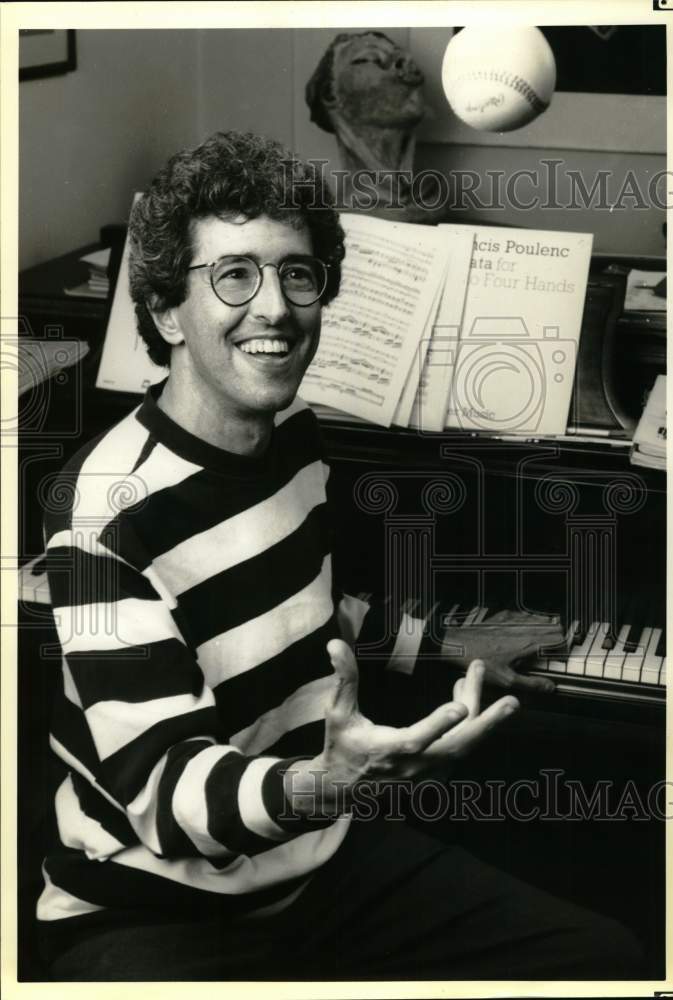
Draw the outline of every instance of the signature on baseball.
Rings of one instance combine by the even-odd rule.
[[[500,94],[491,96],[479,103],[473,104],[471,103],[466,106],[466,112],[472,112],[483,113],[489,106],[497,107],[504,103],[504,94],[501,92]]]

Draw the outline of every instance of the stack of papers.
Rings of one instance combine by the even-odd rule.
[[[341,214],[341,222],[347,238],[340,295],[324,310],[320,347],[300,386],[300,396],[324,412],[327,407],[384,427],[393,425],[437,432],[446,428],[494,435],[558,435],[566,432],[592,247],[592,235],[465,225],[425,226],[387,221],[363,215]]]
[[[87,281],[73,287],[65,288],[65,293],[71,296],[108,299],[110,285],[107,271],[110,257],[110,248],[104,248],[88,254],[80,258],[80,262],[86,264],[89,270],[89,275]]]
[[[636,465],[653,468],[666,469],[666,444],[667,438],[666,413],[666,375],[658,375],[651,391],[634,435],[631,453],[631,462]]]

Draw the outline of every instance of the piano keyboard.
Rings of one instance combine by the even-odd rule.
[[[526,672],[531,675],[548,677],[554,681],[558,691],[570,694],[587,694],[593,692],[608,697],[632,699],[638,701],[664,701],[666,686],[666,640],[664,627],[624,623],[611,633],[609,622],[594,622],[585,630],[581,630],[579,621],[573,621],[566,634],[568,654],[536,660]],[[490,608],[476,607],[469,609],[454,605],[444,617],[444,625],[460,628],[483,622],[492,612]]]
[[[573,621],[566,634],[568,653],[564,656],[536,660],[526,672],[532,675],[549,677],[554,681],[559,692],[581,695],[595,693],[602,696],[642,701],[664,702],[666,687],[666,639],[664,626],[621,624],[611,635],[609,623],[595,621],[583,632],[578,621]],[[49,604],[50,600],[46,572],[46,558],[41,554],[20,568],[20,598],[24,601]],[[480,606],[466,607],[455,603],[443,617],[445,626],[465,628],[485,621],[494,609]],[[663,607],[660,614],[665,618]]]

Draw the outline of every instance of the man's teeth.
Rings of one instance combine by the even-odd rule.
[[[251,354],[265,353],[276,354],[287,353],[289,350],[289,345],[287,341],[279,339],[266,339],[260,338],[244,342],[238,345],[243,352]]]

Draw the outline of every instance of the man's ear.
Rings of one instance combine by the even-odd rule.
[[[152,318],[159,333],[170,345],[175,346],[184,342],[184,338],[175,308],[171,308],[162,311],[154,309],[148,304],[147,308]]]

